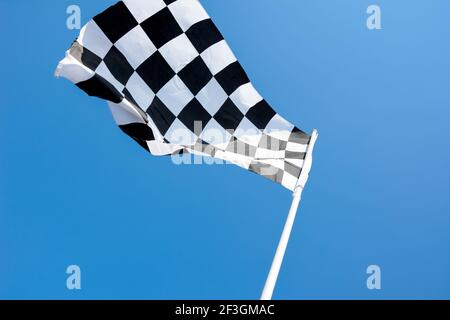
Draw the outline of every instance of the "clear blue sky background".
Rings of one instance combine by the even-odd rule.
[[[313,172],[304,196],[274,297],[278,299],[334,298],[450,298],[450,41],[449,0],[422,1],[230,0],[202,0],[203,3],[247,71],[257,88],[279,113],[305,130],[319,129],[320,136],[315,153]],[[278,185],[234,166],[174,166],[169,159],[149,156],[117,128],[104,102],[87,96],[68,81],[54,79],[53,70],[79,32],[66,29],[66,6],[80,4],[83,23],[115,1],[24,1],[0,0],[1,59],[0,154],[0,298],[59,298],[191,299],[218,298],[251,299],[260,295],[291,200],[291,193]],[[67,291],[65,268],[74,263],[82,268],[82,291]],[[366,288],[366,267],[374,263],[382,267],[382,290],[372,292]],[[383,30],[371,31],[366,28],[366,8],[373,3],[381,5]]]

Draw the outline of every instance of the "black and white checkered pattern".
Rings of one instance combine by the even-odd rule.
[[[167,155],[182,151],[207,155],[228,161],[278,182],[290,190],[294,189],[299,178],[310,136],[300,130],[278,115],[253,87],[248,77],[221,34],[198,0],[123,0],[96,16],[83,27],[79,36],[57,68],[56,75],[68,78],[89,95],[108,100],[113,115],[120,128],[151,153],[157,155]]]

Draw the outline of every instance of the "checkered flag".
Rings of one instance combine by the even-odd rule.
[[[88,94],[107,100],[114,118],[120,128],[153,155],[168,155],[183,152],[209,156],[225,160],[268,178],[293,191],[298,185],[311,137],[278,115],[254,88],[244,70],[199,1],[195,0],[123,0],[97,15],[82,28],[79,36],[57,68],[56,75],[67,78]]]

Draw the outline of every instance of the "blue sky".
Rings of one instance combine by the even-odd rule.
[[[446,0],[420,1],[230,0],[226,1],[202,0],[205,6],[259,91],[280,114],[308,132],[317,127],[320,135],[315,151],[313,171],[306,190],[274,295],[275,299],[338,299],[450,298],[450,108],[450,44],[448,40],[450,3]],[[81,6],[83,23],[115,1],[0,1],[0,25],[2,32],[2,62],[0,121],[0,299],[254,299],[260,295],[291,200],[290,192],[278,185],[234,166],[174,166],[168,158],[150,157],[117,128],[104,101],[89,97],[67,81],[54,79],[53,70],[79,31],[66,29],[66,7],[72,3]],[[69,291],[66,287],[66,268],[73,263],[82,269],[82,291]],[[366,9],[371,3],[381,5],[383,30],[366,29]],[[374,263],[382,269],[382,290],[366,289],[366,268]]]

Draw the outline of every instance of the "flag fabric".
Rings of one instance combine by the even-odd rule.
[[[122,130],[153,155],[170,155],[182,152],[204,155],[227,161],[268,178],[291,190],[296,188],[303,166],[305,156],[311,137],[275,112],[256,90],[219,31],[198,0],[122,0],[93,18],[82,28],[78,37],[59,64],[55,74],[67,78],[88,94],[107,100],[115,121]]]

